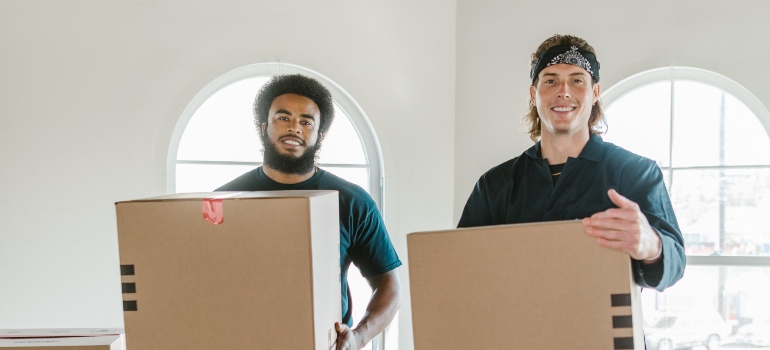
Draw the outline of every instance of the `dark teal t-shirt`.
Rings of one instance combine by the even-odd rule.
[[[295,184],[281,184],[267,177],[260,166],[219,187],[214,191],[263,191],[286,190],[337,190],[339,195],[340,237],[340,251],[342,310],[343,322],[352,327],[352,312],[351,297],[347,280],[347,274],[351,262],[357,266],[364,277],[373,277],[395,269],[402,264],[392,244],[379,211],[374,201],[366,191],[360,187],[321,169],[308,180]]]

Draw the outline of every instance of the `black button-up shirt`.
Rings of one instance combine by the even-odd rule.
[[[464,209],[458,227],[466,227],[579,219],[616,207],[607,195],[608,189],[614,189],[622,195],[637,203],[652,227],[660,234],[663,250],[663,259],[653,264],[644,264],[634,259],[633,266],[636,282],[641,286],[662,290],[672,285],[681,278],[686,262],[683,245],[683,239],[663,179],[662,172],[653,161],[630,152],[610,143],[605,143],[598,135],[592,135],[578,157],[568,159],[555,185],[548,164],[541,156],[539,142],[519,156],[492,168],[479,179]]]

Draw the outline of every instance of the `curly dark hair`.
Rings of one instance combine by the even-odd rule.
[[[278,75],[274,76],[260,88],[253,105],[254,121],[258,133],[262,138],[262,131],[261,127],[263,123],[267,123],[270,106],[276,97],[286,94],[294,94],[306,97],[312,100],[318,107],[320,111],[319,133],[325,136],[334,118],[334,109],[332,96],[328,89],[316,80],[299,74],[293,74],[289,75]]]
[[[574,45],[591,53],[596,54],[594,48],[589,45],[584,39],[570,35],[555,35],[545,40],[531,56],[530,61],[530,67],[536,64],[539,55],[552,47],[560,45]],[[529,129],[530,138],[536,142],[541,135],[541,127],[540,118],[534,102],[530,98],[528,114],[523,118],[523,122]],[[592,109],[588,122],[590,132],[594,134],[601,135],[606,127],[606,121],[600,100],[598,100]],[[538,82],[538,77],[534,77],[533,86],[536,86]],[[597,83],[592,77],[592,85]]]

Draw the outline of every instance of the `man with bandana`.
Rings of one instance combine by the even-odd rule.
[[[323,85],[311,78],[297,74],[275,76],[262,87],[258,93],[254,105],[255,122],[263,147],[264,162],[262,166],[246,173],[217,189],[217,191],[327,190],[335,190],[339,193],[341,286],[342,290],[342,323],[337,323],[337,350],[361,349],[375,336],[382,331],[393,318],[400,305],[400,284],[395,270],[401,263],[386,231],[382,217],[375,203],[365,190],[315,166],[316,156],[334,118],[334,109],[331,94]],[[356,327],[352,329],[351,299],[347,281],[347,273],[351,262],[356,265],[372,287],[372,295],[364,315]]]
[[[458,227],[464,227],[577,219],[582,219],[586,234],[595,239],[596,244],[627,253],[631,257],[635,280],[638,285],[662,291],[681,279],[685,264],[683,240],[660,170],[655,162],[603,141],[599,135],[604,118],[600,102],[599,65],[594,50],[585,40],[569,35],[555,35],[542,43],[531,58],[530,110],[525,120],[530,126],[529,134],[535,145],[519,156],[492,168],[478,180],[464,208]]]

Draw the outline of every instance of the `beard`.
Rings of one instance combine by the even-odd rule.
[[[284,174],[295,174],[300,175],[310,173],[315,169],[315,165],[317,154],[320,149],[320,140],[317,141],[315,145],[309,146],[301,156],[297,157],[280,153],[277,148],[270,140],[266,137],[262,139],[264,164],[277,171]]]

